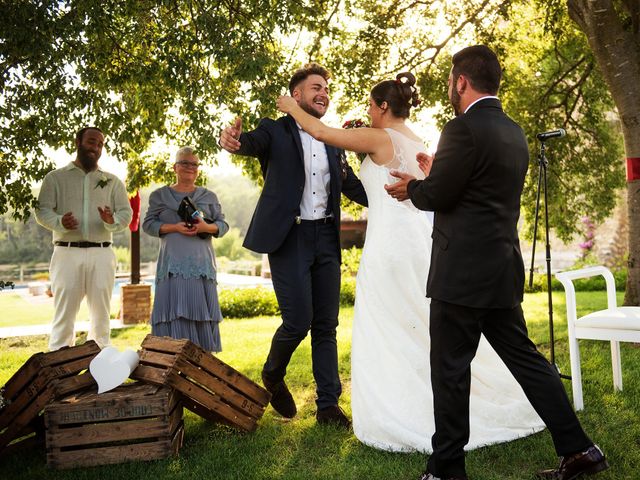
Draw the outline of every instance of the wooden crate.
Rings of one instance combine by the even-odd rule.
[[[94,341],[89,341],[80,346],[64,348],[53,352],[33,354],[0,390],[0,453],[11,443],[18,440],[23,441],[34,433],[38,434],[43,432],[42,423],[38,418],[45,406],[56,398],[95,386],[95,381],[87,370],[90,362],[101,350]],[[77,374],[86,370],[82,375]]]
[[[269,392],[211,354],[188,340],[177,340],[167,337],[159,337],[147,335],[142,344],[142,348],[138,353],[141,361],[130,377],[158,385],[164,385],[177,389],[183,396],[183,405],[190,410],[208,420],[223,423],[247,431],[254,431],[257,427],[257,422],[262,416],[271,396]]]
[[[161,459],[178,453],[182,444],[184,432],[182,406],[179,393],[170,388],[142,383],[131,383],[122,385],[111,391],[100,394],[88,392],[73,395],[47,405],[44,412],[46,432],[47,466],[58,469],[91,466],[145,460]]]

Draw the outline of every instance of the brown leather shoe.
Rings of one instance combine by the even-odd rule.
[[[591,475],[602,471],[608,468],[609,466],[603,453],[597,445],[593,445],[586,450],[566,457],[561,457],[559,468],[545,470],[538,473],[537,478],[548,480],[572,480],[577,478],[584,474]]]
[[[467,476],[463,477],[450,477],[444,478],[436,477],[433,475],[429,473],[425,472],[420,476],[418,480],[468,480]]]
[[[295,417],[297,410],[295,402],[284,381],[276,382],[271,382],[266,379],[263,372],[262,377],[263,383],[265,387],[272,395],[270,402],[275,411],[286,418],[291,418]]]
[[[334,425],[342,428],[349,429],[351,428],[351,422],[346,415],[342,409],[336,405],[317,410],[316,418],[318,423],[324,425]]]

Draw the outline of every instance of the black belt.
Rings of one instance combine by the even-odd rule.
[[[109,247],[111,244],[111,242],[90,242],[86,241],[74,242],[69,242],[57,241],[53,244],[57,246],[70,247],[84,248],[99,247]]]
[[[328,216],[330,217],[325,217],[320,219],[312,220],[301,219],[298,217],[296,217],[296,223],[303,224],[315,225],[324,224],[333,224],[334,222],[334,217],[332,216]]]

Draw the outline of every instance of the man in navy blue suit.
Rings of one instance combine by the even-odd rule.
[[[267,118],[261,120],[257,129],[243,133],[241,118],[221,132],[219,145],[231,153],[255,157],[260,161],[264,185],[244,242],[245,247],[257,252],[268,254],[274,288],[282,314],[282,323],[275,333],[262,373],[263,382],[272,395],[271,404],[278,413],[287,418],[295,417],[297,408],[284,380],[287,366],[294,351],[310,330],[311,338],[313,374],[317,385],[317,421],[322,424],[330,423],[349,428],[351,423],[338,405],[341,387],[338,371],[336,332],[338,321],[340,283],[340,193],[363,205],[368,204],[364,188],[346,162],[343,151],[314,139],[300,128],[290,115],[275,120]],[[318,64],[311,63],[296,71],[289,82],[289,93],[305,111],[321,119],[329,107],[328,71]]]

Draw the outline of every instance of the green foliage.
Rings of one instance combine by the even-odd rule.
[[[259,189],[255,182],[245,176],[237,175],[227,175],[223,176],[212,176],[207,179],[207,187],[216,194],[221,204],[225,219],[230,226],[236,228],[240,231],[240,236],[244,237],[248,228],[259,194]]]
[[[273,290],[260,287],[254,288],[219,289],[219,301],[223,317],[232,318],[245,318],[259,316],[272,316],[279,315],[279,307]]]
[[[345,112],[366,97],[372,84],[399,71],[410,70],[417,76],[424,107],[439,107],[434,118],[440,126],[451,117],[447,94],[447,78],[450,68],[450,55],[464,44],[487,43],[497,52],[505,70],[500,96],[506,110],[523,128],[529,140],[531,163],[522,199],[526,237],[532,236],[538,173],[536,133],[560,127],[567,129],[568,137],[550,142],[545,156],[549,162],[548,185],[550,225],[562,240],[568,241],[580,230],[579,219],[587,214],[598,224],[613,210],[619,189],[624,186],[624,168],[620,130],[614,115],[615,107],[606,84],[595,66],[595,61],[584,36],[566,14],[566,1],[541,0],[545,9],[527,2],[507,0],[486,2],[481,5],[468,1],[418,4],[408,1],[382,1],[354,13],[364,24],[356,34],[349,29],[327,52],[327,62],[337,72],[344,72],[346,85],[336,89],[345,95],[337,110]],[[435,17],[445,21],[447,26],[434,22]],[[358,210],[351,207],[349,213],[358,215]],[[422,22],[415,23],[414,18],[421,18]],[[549,1],[553,8],[545,8]]]
[[[240,235],[240,230],[236,228],[230,228],[228,232],[222,237],[218,239],[214,239],[214,248],[217,256],[226,258],[233,261],[244,259],[255,259],[257,255],[241,246],[243,240]]]
[[[576,291],[584,292],[599,291],[606,290],[605,279],[601,276],[596,276],[588,278],[575,280],[573,283]],[[529,287],[529,277],[527,273],[525,284],[525,293],[547,292],[547,278],[546,273],[534,273],[533,278],[533,285]],[[616,290],[624,292],[627,278],[627,269],[612,271],[616,286]],[[552,275],[552,280],[551,287],[552,291],[564,292],[564,286]],[[582,267],[582,265],[577,265],[574,267]]]
[[[156,138],[195,145],[204,160],[219,149],[214,135],[230,116],[228,112],[241,115],[250,126],[261,116],[274,113],[274,101],[296,60],[287,55],[277,35],[286,35],[306,25],[327,5],[325,1],[313,0],[304,3],[256,0],[211,3],[188,0],[165,2],[149,0],[119,2],[51,1],[18,0],[0,3],[0,77],[2,88],[0,111],[0,214],[10,208],[17,218],[26,218],[36,202],[30,191],[30,184],[41,179],[53,166],[44,156],[44,147],[74,149],[73,136],[78,129],[88,124],[96,124],[106,132],[109,152],[129,165],[128,189],[133,191],[153,181],[163,181],[167,172],[162,162],[144,153]],[[257,173],[257,166],[253,163],[249,169]]]
[[[51,232],[39,226],[36,222],[34,217],[29,218],[25,223],[11,219],[9,215],[0,215],[0,264],[25,264],[45,262],[49,261],[53,250],[52,237]]]
[[[253,288],[225,288],[219,289],[219,300],[223,316],[227,318],[245,318],[257,316],[275,316],[280,315],[280,312],[275,293],[272,289],[260,287]],[[355,299],[355,278],[343,278],[340,293],[340,305],[343,307],[353,306]]]
[[[355,301],[356,279],[352,277],[343,277],[341,282],[340,297],[340,305],[343,307],[352,306]]]
[[[362,253],[362,248],[358,248],[354,246],[349,249],[342,249],[342,259],[341,270],[343,277],[343,283],[345,276],[350,277],[354,277],[357,273],[359,266]]]
[[[118,266],[119,271],[130,271],[131,267],[131,253],[129,248],[121,246],[114,246],[113,249],[116,257],[116,261]]]
[[[535,133],[562,127],[568,132],[566,137],[548,142],[546,152],[548,171],[549,223],[560,238],[567,242],[582,229],[581,218],[587,215],[597,224],[612,212],[620,189],[624,186],[624,165],[620,131],[612,117],[614,105],[606,85],[595,66],[595,61],[584,36],[568,17],[565,11],[555,11],[553,33],[545,30],[545,10],[530,4],[513,2],[509,15],[519,21],[506,24],[506,28],[496,31],[492,43],[499,52],[505,72],[501,96],[506,110],[523,128],[529,139],[531,160],[522,200],[527,236],[532,237],[539,170],[538,159],[540,145],[535,139]]]
[[[37,272],[39,273],[34,273],[31,277],[33,280],[38,281],[49,281],[50,277],[50,273],[48,272]]]

